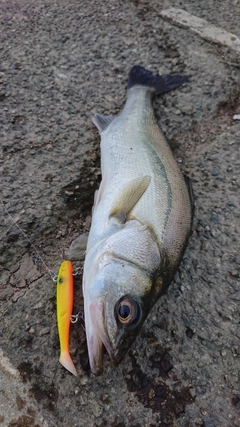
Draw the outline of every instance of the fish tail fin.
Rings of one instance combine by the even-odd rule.
[[[130,90],[133,86],[138,85],[154,88],[156,94],[160,94],[168,92],[175,89],[180,86],[184,83],[188,81],[188,77],[179,75],[159,75],[157,74],[155,75],[151,72],[145,69],[141,65],[136,65],[130,70],[128,80],[128,90]]]
[[[62,351],[59,360],[59,362],[70,372],[74,375],[77,376],[78,376],[76,369],[74,365],[71,357],[69,353],[70,352],[65,351],[63,353]]]

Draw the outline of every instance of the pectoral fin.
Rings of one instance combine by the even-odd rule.
[[[77,260],[79,261],[84,260],[85,256],[86,249],[87,245],[88,237],[88,233],[87,233],[79,235],[75,240],[73,240],[69,248],[65,254],[66,258],[72,260]]]
[[[146,175],[147,176],[140,177],[133,180],[129,183],[125,189],[121,191],[119,195],[115,201],[113,205],[110,213],[110,217],[116,216],[122,223],[126,222],[127,217],[130,213],[138,201],[146,191],[151,181],[151,177]]]

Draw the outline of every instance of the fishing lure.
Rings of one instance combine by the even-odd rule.
[[[64,260],[59,269],[57,280],[57,317],[58,329],[60,344],[60,355],[59,362],[69,371],[74,375],[77,376],[77,373],[71,357],[69,353],[69,334],[71,318],[73,306],[73,278],[72,265],[70,261]]]
[[[81,267],[78,267],[73,274],[71,261],[63,261],[61,265],[57,276],[48,267],[43,259],[40,255],[36,247],[32,242],[27,235],[17,223],[8,211],[0,197],[0,203],[8,216],[14,224],[33,248],[38,257],[38,258],[45,267],[53,281],[57,283],[57,318],[60,346],[60,356],[59,360],[62,365],[73,374],[77,376],[76,370],[69,353],[69,337],[70,323],[76,323],[81,315],[81,319],[83,315],[81,311],[77,315],[72,315],[73,301],[73,275],[77,275]]]

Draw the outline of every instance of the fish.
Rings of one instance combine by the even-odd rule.
[[[73,305],[73,284],[72,263],[68,260],[64,260],[61,264],[59,270],[57,280],[57,318],[58,330],[60,345],[60,353],[59,362],[70,372],[77,377],[78,375],[69,352],[69,341],[70,321],[72,313]]]
[[[176,75],[156,75],[137,64],[129,72],[126,104],[119,115],[111,116],[95,113],[93,120],[101,136],[101,168],[102,178],[99,188],[95,193],[90,231],[87,239],[85,235],[80,235],[71,245],[68,251],[69,259],[80,259],[82,255],[82,248],[87,240],[83,275],[84,315],[90,368],[95,375],[100,375],[103,371],[103,351],[105,347],[114,365],[118,365],[124,357],[136,338],[145,320],[154,304],[164,293],[171,282],[179,265],[191,233],[193,212],[193,204],[190,180],[185,180],[159,127],[155,116],[152,102],[153,96],[173,90],[189,80],[186,76]]]

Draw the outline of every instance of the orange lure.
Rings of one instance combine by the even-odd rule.
[[[69,341],[70,319],[71,314],[72,316],[73,302],[73,284],[72,265],[70,261],[63,261],[60,267],[57,280],[57,317],[58,329],[60,344],[60,355],[59,362],[69,371],[74,375],[77,376],[77,373],[71,357],[69,353]]]

